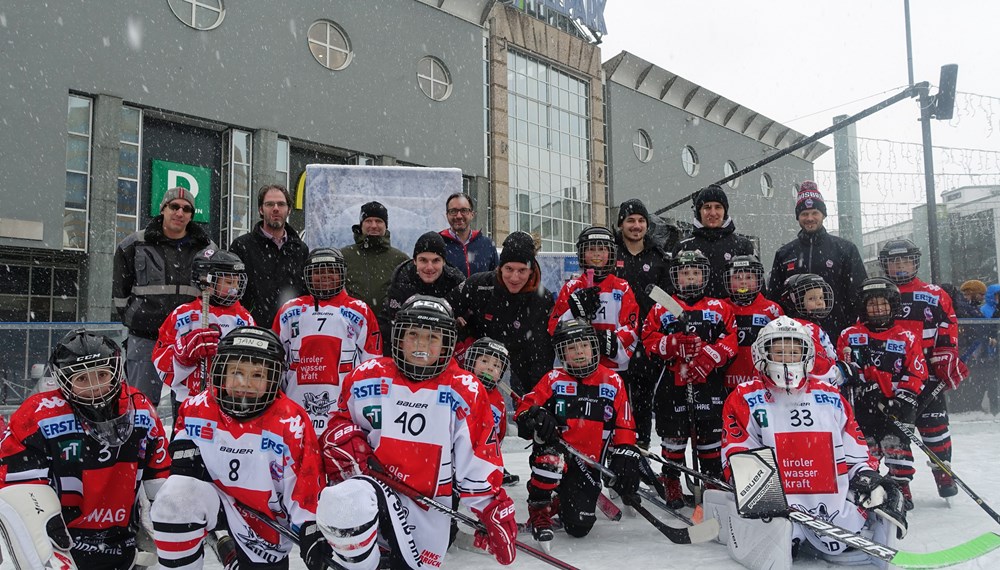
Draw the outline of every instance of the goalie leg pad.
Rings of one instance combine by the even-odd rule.
[[[204,546],[207,532],[217,526],[221,502],[213,484],[182,475],[171,475],[161,487],[150,511],[159,561],[162,567],[174,569],[202,568],[204,559]]]
[[[73,543],[61,514],[61,505],[55,491],[47,485],[31,484],[19,484],[0,489],[0,553],[5,561],[14,560],[23,568],[42,568],[73,569],[77,568],[69,551]]]
[[[793,524],[786,518],[762,519],[744,519],[738,515],[735,501],[732,493],[706,488],[703,505],[705,518],[714,518],[720,522],[720,531],[717,540],[726,545],[731,558],[745,567],[754,570],[789,570],[792,565],[792,538]]]

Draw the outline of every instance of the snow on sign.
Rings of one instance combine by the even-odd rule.
[[[420,235],[428,231],[438,231],[447,226],[445,203],[448,196],[463,190],[461,170],[452,168],[430,168],[312,164],[306,168],[306,226],[308,230],[307,240],[311,247],[343,247],[355,243],[351,227],[359,224],[361,206],[371,201],[378,201],[386,207],[388,212],[388,227],[392,246],[409,255]]]

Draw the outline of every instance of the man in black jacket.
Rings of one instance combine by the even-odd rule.
[[[669,268],[664,251],[651,240],[647,232],[650,228],[648,211],[643,202],[637,199],[630,199],[620,205],[618,218],[616,275],[629,283],[639,306],[639,321],[637,333],[642,336],[641,327],[649,310],[654,303],[647,293],[654,285],[669,291]],[[662,364],[655,363],[646,356],[641,343],[637,344],[627,370],[620,372],[627,388],[635,420],[638,446],[648,449],[652,425],[652,410],[653,390],[662,370]]]
[[[699,190],[693,199],[694,229],[691,236],[679,242],[674,252],[675,257],[679,252],[699,250],[708,258],[710,267],[709,281],[704,296],[723,299],[729,297],[724,284],[724,275],[729,261],[732,257],[740,255],[754,255],[753,243],[744,236],[735,233],[735,224],[728,213],[728,197],[721,186],[713,184]]]
[[[867,279],[867,273],[857,247],[852,242],[829,234],[822,225],[827,214],[826,205],[814,181],[804,181],[800,186],[796,202],[795,213],[801,229],[796,239],[781,247],[775,254],[768,284],[768,297],[778,302],[786,279],[794,274],[811,273],[821,276],[833,289],[834,305],[830,315],[818,323],[832,338],[838,338],[841,332],[856,321],[858,315],[854,300],[858,298],[861,283]]]
[[[155,406],[159,404],[162,382],[152,362],[152,354],[160,326],[175,308],[198,297],[200,291],[192,282],[191,265],[198,252],[208,247],[216,247],[207,234],[193,219],[195,209],[194,200],[188,189],[177,187],[167,190],[161,203],[160,215],[150,221],[146,228],[136,232],[125,238],[116,249],[113,270],[113,299],[123,323],[128,329],[126,360],[126,376],[129,384],[143,392]]]
[[[378,312],[379,325],[382,333],[384,347],[392,347],[392,325],[398,312],[410,297],[417,294],[443,298],[447,298],[466,278],[458,268],[446,264],[446,247],[444,237],[439,233],[431,231],[420,236],[414,245],[413,258],[398,265],[394,271],[385,299]]]
[[[258,326],[270,328],[276,312],[286,301],[306,294],[303,272],[309,249],[292,226],[287,223],[291,199],[287,189],[277,184],[261,187],[257,197],[260,220],[251,232],[233,240],[229,249],[245,263],[248,278],[247,287],[241,302],[250,312]]]

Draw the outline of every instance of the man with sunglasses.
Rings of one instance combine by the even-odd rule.
[[[198,252],[208,247],[217,248],[203,228],[192,221],[195,212],[194,199],[189,190],[179,187],[167,189],[160,206],[160,215],[152,219],[145,229],[135,232],[120,243],[116,250],[114,262],[113,291],[115,307],[129,332],[126,347],[126,375],[128,383],[144,393],[151,401],[154,407],[159,404],[162,382],[152,362],[152,354],[160,325],[175,308],[198,297],[200,292],[191,282],[192,263]]]

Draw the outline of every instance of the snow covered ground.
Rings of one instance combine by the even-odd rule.
[[[671,543],[642,518],[625,516],[620,522],[613,522],[599,516],[597,524],[589,536],[583,539],[574,539],[563,533],[557,533],[551,554],[583,569],[632,570],[651,568],[733,569],[741,567],[729,558],[725,547],[714,542],[697,545],[678,545]],[[909,514],[910,532],[898,546],[902,550],[921,552],[936,550],[956,545],[986,532],[1000,532],[1000,527],[964,492],[953,498],[949,507],[943,499],[938,498],[931,474],[920,448],[913,448],[919,467],[912,487],[916,508]],[[1000,421],[985,413],[968,413],[953,417],[951,425],[955,448],[954,470],[964,482],[995,510],[1000,508]],[[527,451],[522,440],[514,436],[504,441],[504,454],[508,470],[521,476],[523,483],[528,477]],[[445,560],[445,568],[502,568],[489,557],[453,548]],[[956,568],[1000,569],[1000,550],[976,561]],[[518,520],[526,520],[526,490],[522,484],[508,490],[519,508]],[[550,567],[520,552],[512,568],[539,569]],[[822,561],[799,559],[795,567],[816,569],[839,567]],[[651,511],[672,526],[676,521],[650,505]],[[296,551],[291,564],[292,569],[305,569]],[[208,559],[205,568],[222,570],[217,561]],[[521,539],[532,544],[530,537],[522,534]]]

